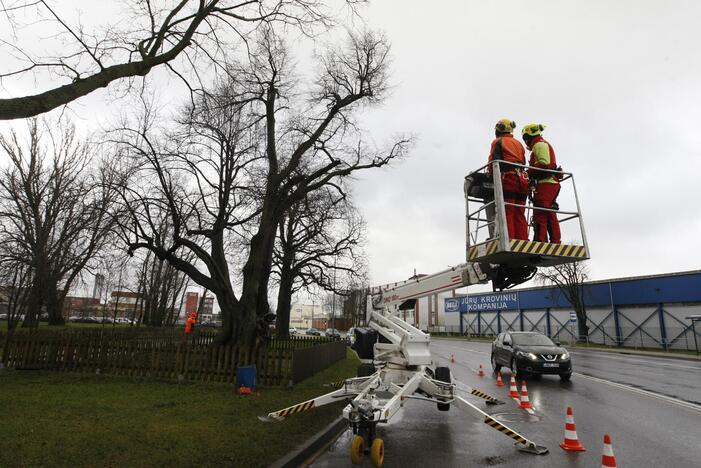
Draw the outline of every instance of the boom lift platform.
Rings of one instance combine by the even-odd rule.
[[[262,416],[262,420],[281,420],[294,414],[345,399],[350,401],[342,412],[354,435],[351,446],[351,462],[361,464],[364,455],[369,453],[373,466],[382,466],[384,459],[384,441],[376,436],[376,425],[389,421],[403,406],[406,400],[415,399],[436,404],[439,411],[448,411],[453,404],[481,419],[484,423],[516,441],[515,446],[520,451],[535,454],[545,454],[549,450],[497,420],[468,399],[468,395],[479,398],[492,405],[504,403],[485,392],[454,380],[448,367],[434,365],[430,350],[430,335],[398,317],[401,310],[411,306],[419,298],[472,285],[492,282],[494,289],[504,289],[528,280],[534,275],[538,266],[550,266],[586,260],[589,256],[579,204],[572,174],[554,170],[562,182],[571,181],[570,187],[574,193],[575,207],[569,211],[553,208],[562,221],[579,220],[580,241],[570,244],[555,244],[509,239],[506,226],[505,203],[501,188],[500,164],[511,164],[502,161],[492,163],[493,182],[484,171],[486,165],[465,177],[467,250],[465,263],[434,274],[369,288],[366,328],[357,328],[354,348],[361,361],[357,377],[345,380],[336,391]],[[471,213],[470,203],[480,202],[478,208]],[[545,208],[526,206],[529,211]]]

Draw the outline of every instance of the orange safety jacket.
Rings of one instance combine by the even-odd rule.
[[[192,316],[191,316],[186,320],[185,329],[185,333],[187,334],[191,333],[192,329],[196,322],[196,318]]]
[[[496,138],[492,141],[488,161],[499,160],[525,165],[526,163],[524,146],[510,134],[506,134]],[[516,167],[504,164],[500,165],[500,170],[503,172],[511,171],[517,169]],[[492,174],[492,165],[490,164],[487,169],[488,173]]]
[[[559,184],[558,176],[550,173],[540,171],[537,169],[544,169],[555,170],[558,168],[554,148],[543,137],[539,135],[532,140],[531,153],[529,160],[529,168],[528,173],[530,178],[538,183],[552,183]]]

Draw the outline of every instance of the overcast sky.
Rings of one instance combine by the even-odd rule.
[[[699,200],[701,181],[701,146],[698,142],[701,102],[701,3],[692,1],[502,1],[440,2],[442,9],[421,1],[374,2],[366,14],[372,25],[383,28],[393,43],[395,91],[381,110],[366,123],[378,135],[397,130],[414,130],[420,138],[410,158],[396,168],[366,175],[357,186],[356,197],[368,220],[372,279],[380,283],[405,279],[416,269],[425,274],[464,261],[464,223],[463,176],[485,163],[495,121],[504,116],[513,119],[520,126],[533,120],[548,125],[544,136],[554,145],[561,166],[575,174],[592,258],[590,267],[594,279],[668,272],[701,268],[701,253],[697,246],[701,227]]]
[[[394,92],[381,108],[369,112],[363,123],[379,143],[395,132],[410,131],[419,137],[408,159],[394,167],[361,175],[354,189],[355,198],[367,221],[372,284],[403,280],[416,271],[428,274],[465,261],[463,176],[485,163],[495,121],[503,117],[514,119],[520,127],[531,120],[548,125],[545,134],[557,152],[559,164],[576,175],[592,260],[590,265],[593,279],[660,273],[701,268],[698,237],[701,232],[701,212],[698,199],[701,183],[701,145],[698,141],[701,103],[701,1],[576,1],[572,0],[508,1],[374,1],[362,14],[371,27],[384,30],[392,43]],[[83,126],[109,117],[110,93],[101,91],[71,106]],[[2,93],[6,96],[34,86],[30,79],[20,85],[6,85]],[[575,239],[567,229],[563,241]]]

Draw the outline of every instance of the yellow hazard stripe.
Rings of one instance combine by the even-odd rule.
[[[345,380],[340,380],[342,381],[335,381],[330,384],[331,386],[335,388],[339,388],[343,386],[345,384]]]
[[[510,429],[499,422],[495,419],[490,416],[485,416],[484,423],[488,425],[502,433],[510,437],[520,443],[524,444],[528,442],[525,438]]]
[[[498,240],[494,240],[486,243],[470,247],[468,253],[469,260],[473,260],[479,256],[480,256],[480,252],[483,248],[484,255],[490,255],[496,252],[498,248],[499,244]]]
[[[558,256],[562,256],[580,258],[586,258],[586,250],[584,246],[571,244],[555,244],[523,240],[511,240],[510,243],[511,251],[515,252],[539,255]]]
[[[489,401],[497,401],[497,399],[479,390],[475,389],[471,390],[471,394],[479,397]]]
[[[315,400],[309,400],[309,401],[298,404],[278,411],[272,414],[272,415],[281,417],[285,417],[291,415],[314,408],[315,404]]]

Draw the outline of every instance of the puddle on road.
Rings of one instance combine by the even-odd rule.
[[[537,415],[532,415],[525,413],[494,413],[490,415],[502,422],[539,422],[541,419],[541,417]]]

